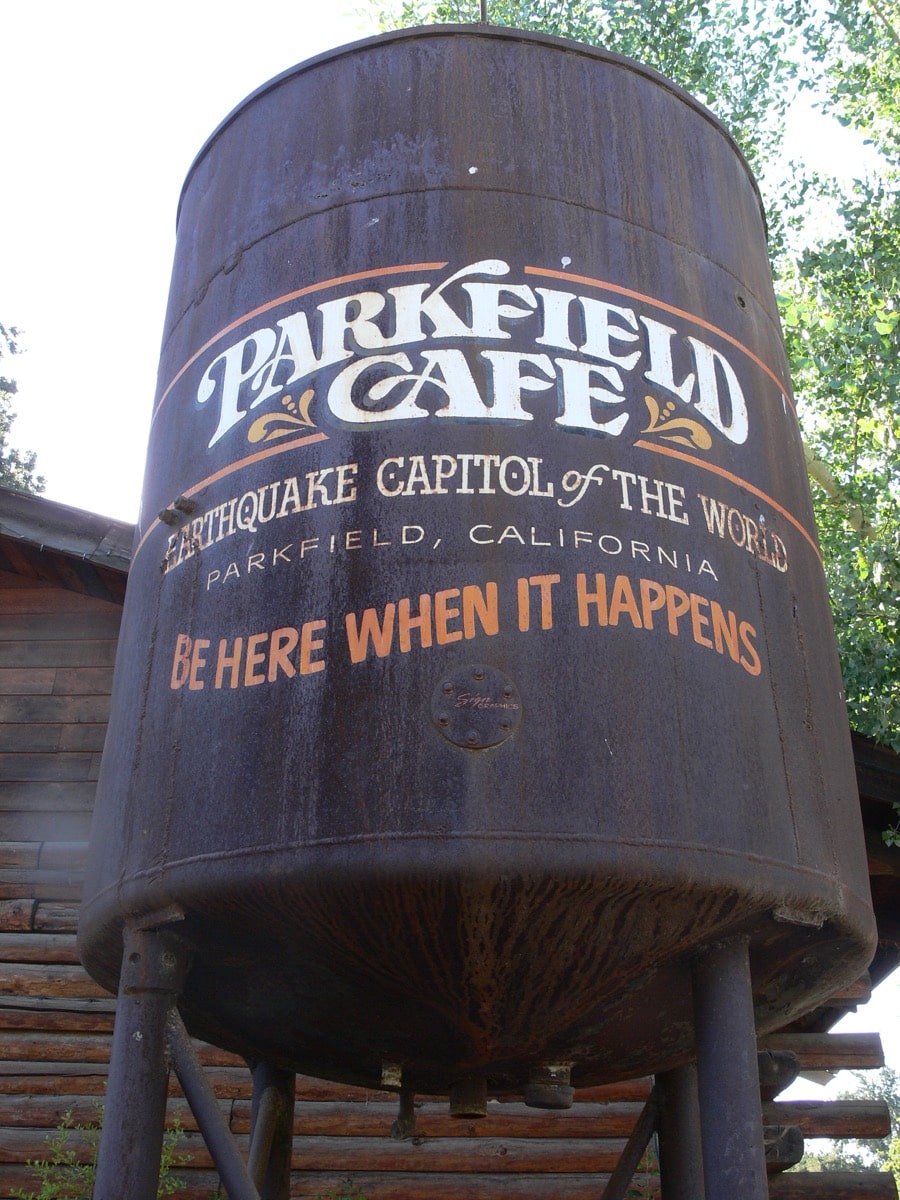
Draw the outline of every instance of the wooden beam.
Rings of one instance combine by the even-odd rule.
[[[67,1111],[75,1123],[88,1124],[97,1121],[98,1111],[102,1109],[102,1098],[83,1094],[68,1095],[61,1094],[50,1096],[25,1096],[17,1098],[0,1096],[0,1125],[16,1127],[46,1128],[54,1131]],[[176,1125],[182,1130],[195,1131],[199,1128],[186,1100],[181,1097],[170,1097],[167,1105],[166,1128],[172,1128]],[[228,1119],[233,1101],[224,1099],[219,1102],[224,1116]]]
[[[554,1139],[523,1140],[486,1138],[473,1141],[436,1138],[420,1142],[385,1139],[329,1137],[295,1139],[292,1156],[292,1170],[329,1171],[339,1162],[345,1174],[358,1170],[409,1172],[415,1175],[456,1172],[463,1174],[486,1172],[506,1174],[531,1173],[608,1173],[615,1167],[625,1143],[621,1140],[591,1143],[571,1143]],[[0,1161],[23,1161],[39,1158],[46,1149],[46,1129],[0,1127]],[[209,1168],[213,1163],[200,1133],[186,1132],[175,1147],[187,1167]],[[81,1159],[89,1151],[83,1136],[74,1131],[66,1144]],[[246,1162],[249,1138],[241,1134],[234,1139]]]
[[[108,1072],[105,1065],[51,1062],[43,1063],[0,1062],[0,1095],[56,1095],[65,1094],[102,1095],[105,1091]]]
[[[103,750],[107,723],[22,723],[15,724],[0,724],[0,753],[54,753]]]
[[[0,1060],[78,1062],[108,1063],[112,1039],[104,1035],[40,1032],[0,1032]],[[242,1061],[238,1057],[223,1049],[197,1042],[198,1057],[205,1066],[234,1066]]]
[[[96,781],[97,776],[93,768],[94,752],[52,753],[7,753],[0,755],[0,780],[13,782]]]
[[[110,994],[91,979],[82,967],[62,964],[42,965],[31,963],[0,964],[0,1002],[5,995],[70,998],[100,997],[107,998]]]
[[[897,1188],[892,1174],[877,1172],[799,1172],[792,1171],[769,1178],[770,1200],[898,1200]]]
[[[872,990],[872,981],[868,971],[864,975],[832,995],[824,1002],[823,1007],[838,1006],[846,1002],[855,1003],[864,1003],[871,998]]]
[[[50,870],[72,870],[83,871],[87,863],[88,849],[88,844],[87,840],[57,841],[44,840],[41,844],[39,858],[39,865],[41,869]]]
[[[852,1138],[880,1138],[889,1136],[891,1132],[890,1110],[885,1100],[835,1100],[831,1101],[779,1101],[763,1105],[763,1118],[766,1124],[798,1126],[805,1137]]]
[[[7,1007],[0,997],[0,1031],[31,1031],[77,1033],[112,1033],[115,1012],[96,1007],[85,1010],[62,1009],[58,1008],[47,1009],[26,1007]]]
[[[0,930],[9,931],[25,931],[31,928],[36,901],[32,898],[15,898],[17,899],[0,901]]]
[[[352,1173],[352,1183],[371,1200],[443,1200],[558,1200],[595,1200],[608,1178],[604,1175],[552,1175],[522,1178],[512,1175],[473,1173],[468,1175],[436,1174],[425,1176],[403,1173],[379,1172]],[[293,1172],[291,1194],[295,1200],[333,1193],[337,1196],[349,1173],[339,1168],[325,1171]],[[213,1172],[178,1169],[174,1173],[185,1182],[177,1193],[179,1200],[208,1200],[216,1191],[219,1177]],[[14,1188],[35,1189],[34,1174],[25,1166],[0,1163],[0,1194],[9,1195]],[[886,1200],[878,1195],[864,1200]]]
[[[521,1104],[489,1104],[487,1120],[468,1120],[451,1117],[446,1100],[416,1103],[416,1136],[451,1138],[562,1138],[576,1140],[606,1138],[628,1138],[643,1108],[640,1103],[578,1104],[567,1110],[541,1112]],[[397,1116],[398,1104],[396,1100],[363,1102],[296,1102],[293,1130],[297,1136],[389,1137],[391,1124]],[[250,1129],[250,1102],[237,1098],[232,1105],[231,1128],[236,1133],[248,1133]]]
[[[27,810],[44,813],[73,812],[91,812],[97,787],[93,781],[34,781],[24,780],[0,782],[0,811],[13,811]]]
[[[78,639],[10,641],[0,640],[0,668],[30,668],[89,667],[113,667],[118,639],[114,637],[89,640]]]
[[[109,696],[56,696],[46,695],[32,696],[23,695],[12,697],[0,697],[0,722],[8,724],[19,723],[107,723],[111,704]]]
[[[40,841],[0,841],[0,869],[4,869],[16,867],[37,868],[40,848]]]
[[[11,606],[5,595],[3,599],[3,640],[9,641],[113,639],[117,638],[121,621],[121,609],[105,604],[75,605],[67,595],[56,590],[44,590],[30,597],[22,596],[22,590],[18,589]]]
[[[79,904],[68,904],[55,900],[40,900],[35,905],[33,927],[36,931],[76,931],[79,917]]]
[[[70,965],[81,965],[77,950],[75,934],[65,933],[26,933],[17,932],[10,934],[0,933],[0,963],[64,963]]]
[[[94,1012],[115,1013],[115,998],[109,993],[99,997],[67,997],[61,998],[25,995],[12,995],[8,994],[0,994],[0,1007],[7,1009],[21,1009],[37,1011],[82,1012]]]
[[[797,1055],[801,1070],[876,1069],[884,1066],[884,1054],[880,1036],[876,1033],[810,1033],[792,1034],[768,1034],[759,1040],[761,1050],[787,1050]]]

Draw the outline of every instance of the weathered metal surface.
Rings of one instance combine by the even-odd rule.
[[[168,1048],[176,1075],[206,1144],[227,1194],[235,1200],[261,1200],[261,1196],[252,1178],[205,1071],[198,1058],[177,1008],[172,1006],[168,1014],[166,1025]],[[136,1102],[139,1092],[134,1092],[132,1103]]]
[[[574,1101],[574,1090],[571,1085],[571,1063],[563,1064],[543,1064],[533,1069],[529,1076],[524,1093],[525,1104],[530,1107],[548,1109],[570,1109]]]
[[[262,1200],[290,1200],[290,1181],[294,1118],[296,1075],[290,1069],[276,1068],[267,1063],[252,1064],[253,1083],[251,1140],[248,1164],[248,1170]]]
[[[191,959],[191,947],[172,932],[142,929],[129,925],[126,930],[109,1077],[106,1093],[107,1108],[98,1155],[96,1180],[92,1193],[96,1200],[155,1200],[158,1190],[169,1068],[167,1040],[167,1026]]]
[[[770,280],[759,197],[733,142],[704,110],[665,80],[623,59],[546,37],[455,26],[389,35],[303,64],[261,89],[221,126],[194,164],[185,187],[146,481],[99,796],[80,944],[93,974],[115,985],[122,919],[177,902],[198,951],[182,1004],[191,1028],[242,1053],[329,1077],[378,1085],[384,1063],[400,1064],[404,1086],[431,1093],[480,1075],[492,1091],[519,1090],[541,1065],[571,1062],[574,1085],[669,1068],[693,1054],[690,958],[726,933],[749,936],[758,1024],[771,1029],[862,971],[874,934],[846,724],[822,571]],[[515,723],[489,747],[479,725],[455,725],[434,699],[477,667],[514,689]]]
[[[768,1200],[767,1170],[758,1072],[754,1013],[748,940],[739,936],[699,954],[694,966],[694,1008],[696,1028],[697,1080],[705,1200],[730,1200],[737,1195],[750,1200]]]
[[[658,1138],[660,1181],[667,1200],[694,1200],[705,1195],[696,1066],[692,1063],[658,1074],[656,1084],[660,1098],[660,1113]]]
[[[623,1200],[652,1138],[657,1131],[659,1123],[660,1097],[658,1088],[654,1087],[628,1139],[617,1164],[610,1176],[601,1196],[601,1200]]]

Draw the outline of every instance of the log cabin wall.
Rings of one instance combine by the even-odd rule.
[[[113,1000],[90,980],[79,964],[75,943],[83,864],[109,707],[111,682],[132,533],[132,527],[0,488],[0,993],[0,1173],[12,1163],[12,1174],[0,1181],[0,1195],[9,1196],[13,1187],[27,1188],[31,1178],[24,1161],[43,1155],[43,1136],[62,1119],[69,1077],[79,1078],[78,1091],[100,1095],[104,1084],[95,1040],[112,1029]]]
[[[46,1139],[69,1112],[78,1124],[94,1121],[105,1089],[115,1002],[85,974],[76,957],[75,932],[94,788],[108,713],[111,678],[132,527],[0,488],[0,1200],[9,1200],[15,1190],[38,1191],[28,1160],[47,1156]],[[528,1109],[517,1099],[491,1102],[487,1121],[451,1120],[444,1100],[420,1099],[415,1137],[397,1142],[389,1136],[397,1098],[302,1077],[298,1079],[291,1197],[345,1196],[344,1180],[369,1200],[574,1200],[599,1196],[649,1095],[651,1081],[644,1079],[578,1092],[572,1110],[552,1113]],[[773,1200],[800,1200],[804,1197],[897,1200],[890,1174],[811,1175],[783,1171],[795,1160],[803,1137],[884,1137],[891,1127],[885,1103],[865,1101],[793,1104],[775,1099],[778,1086],[767,1091],[764,1108]],[[856,748],[882,941],[872,972],[877,982],[899,958],[900,869],[878,838],[900,789],[897,757],[857,738]],[[865,980],[790,1030],[765,1040],[764,1052],[794,1052],[803,1070],[867,1069],[884,1064],[878,1035],[832,1035],[826,1030],[841,1013],[865,1000],[871,980]],[[219,1182],[192,1115],[172,1080],[168,1123],[179,1125],[180,1200],[212,1200]],[[197,1046],[230,1127],[246,1153],[250,1122],[250,1077],[242,1061],[216,1047]],[[648,1167],[628,1196],[658,1196],[656,1173]],[[70,1144],[82,1158],[90,1155],[89,1138],[75,1133]]]

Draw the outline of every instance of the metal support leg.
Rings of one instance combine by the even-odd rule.
[[[296,1075],[292,1070],[279,1068],[267,1062],[259,1062],[251,1065],[253,1084],[249,1173],[263,1200],[289,1200]]]
[[[174,1068],[191,1110],[194,1115],[230,1200],[261,1200],[258,1191],[251,1179],[214,1092],[195,1053],[178,1011],[173,1007],[167,1017],[167,1032]],[[119,1200],[132,1200],[130,1195]]]
[[[93,1200],[156,1200],[164,1129],[168,1074],[166,1042],[166,1019],[182,986],[190,960],[191,948],[174,933],[127,927],[102,1131]]]
[[[659,1111],[659,1093],[655,1086],[639,1117],[601,1196],[601,1200],[623,1200],[643,1156],[653,1135],[657,1130]]]
[[[762,1126],[752,992],[747,938],[736,938],[707,951],[694,962],[693,983],[699,1101],[706,1200],[769,1200]]]
[[[702,1200],[704,1193],[703,1167],[696,1065],[690,1064],[658,1075],[655,1081],[660,1094],[659,1148],[661,1187],[666,1200]]]

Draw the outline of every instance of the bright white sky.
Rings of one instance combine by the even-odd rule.
[[[223,117],[250,92],[283,69],[325,50],[377,32],[372,18],[358,15],[363,0],[157,0],[150,6],[113,0],[0,0],[0,77],[3,93],[3,135],[0,144],[0,322],[21,328],[24,354],[4,368],[20,382],[13,443],[35,450],[51,499],[129,521],[136,519],[144,455],[173,250],[176,207],[184,177],[196,153]],[[881,1028],[890,1062],[900,1070],[900,979],[895,979],[850,1023],[859,1029]],[[808,152],[817,140],[833,159],[835,130],[817,125],[801,134]]]
[[[159,0],[148,6],[104,0],[0,0],[0,77],[3,94],[3,133],[0,146],[0,323],[21,328],[23,354],[4,367],[19,383],[12,443],[37,451],[47,497],[110,516],[135,521],[174,245],[176,207],[186,171],[209,134],[248,93],[287,67],[328,49],[377,32],[373,20],[350,16],[356,5],[335,0]]]

